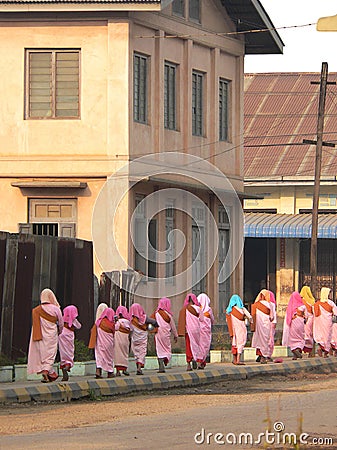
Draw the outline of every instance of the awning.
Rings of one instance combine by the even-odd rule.
[[[266,238],[310,238],[311,234],[312,214],[278,214],[256,213],[245,213],[245,224],[244,233],[245,237]],[[333,239],[337,238],[337,214],[319,214],[318,223],[318,238],[324,238]]]

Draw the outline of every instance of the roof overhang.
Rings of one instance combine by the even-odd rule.
[[[236,25],[236,27],[238,32],[245,32],[245,54],[282,54],[283,50],[284,44],[265,10],[259,0],[221,0],[230,17]],[[264,30],[266,31],[251,32],[255,30]]]
[[[245,222],[244,229],[244,236],[252,238],[300,238],[311,239],[312,218],[312,214],[278,214],[256,213],[244,213]],[[318,214],[318,231],[317,238],[333,239],[337,239],[337,214]]]
[[[13,182],[10,184],[14,187],[17,187],[22,189],[31,188],[44,188],[53,189],[58,188],[58,189],[62,188],[71,189],[83,189],[87,188],[87,182],[62,180],[58,181],[46,181],[32,180],[30,181],[23,181]]]

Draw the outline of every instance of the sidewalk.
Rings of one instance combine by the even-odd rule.
[[[337,358],[317,358],[313,358],[293,361],[289,358],[285,358],[283,363],[270,363],[263,365],[253,362],[240,366],[235,366],[229,363],[211,363],[203,370],[196,370],[192,372],[186,372],[186,367],[176,367],[169,369],[164,374],[159,374],[154,370],[144,370],[144,376],[137,376],[132,372],[129,377],[122,377],[96,380],[93,376],[89,377],[71,377],[69,382],[57,381],[53,383],[44,384],[39,381],[0,383],[0,403],[48,402],[53,401],[68,402],[74,399],[87,398],[93,399],[137,392],[199,385],[233,379],[244,379],[259,375],[286,375],[290,373],[303,372],[329,373],[337,371]]]

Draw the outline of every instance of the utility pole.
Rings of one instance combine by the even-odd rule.
[[[311,239],[310,262],[311,289],[315,297],[317,297],[317,243],[318,221],[319,194],[320,190],[321,167],[322,159],[322,146],[336,147],[333,143],[323,142],[324,120],[326,92],[327,84],[337,84],[334,82],[327,82],[328,74],[328,63],[323,61],[322,65],[320,82],[311,82],[311,84],[320,84],[320,89],[318,113],[317,126],[317,141],[307,140],[303,140],[303,143],[316,144],[315,170],[314,183],[313,203],[312,210],[312,222]]]

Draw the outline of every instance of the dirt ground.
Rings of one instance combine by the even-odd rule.
[[[295,391],[297,394],[322,390],[337,390],[337,374],[324,374],[300,373],[287,376],[257,377],[247,380],[227,381],[196,387],[167,390],[159,392],[120,396],[114,398],[76,401],[69,403],[29,404],[22,404],[0,407],[0,435],[16,435],[24,433],[41,432],[50,430],[75,428],[107,423],[135,416],[150,416],[173,412],[185,411],[209,404],[209,395],[212,395],[212,405],[217,405],[245,403],[261,397],[261,393],[267,393],[268,397],[292,395]],[[165,395],[165,410],[161,399]]]

